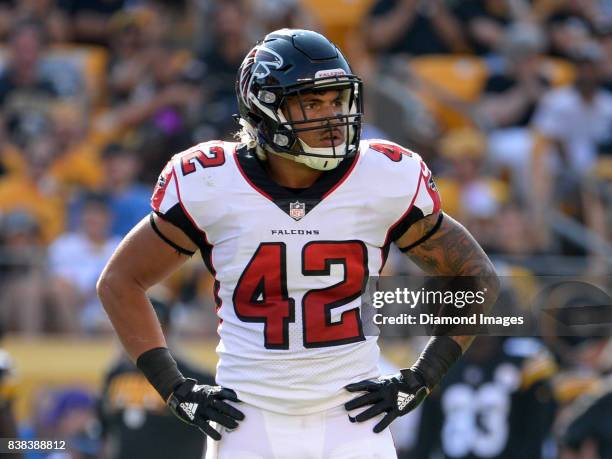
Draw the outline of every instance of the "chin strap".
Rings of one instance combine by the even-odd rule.
[[[345,157],[333,157],[334,151],[344,151],[346,148],[346,143],[344,142],[340,145],[334,148],[328,147],[316,148],[310,146],[300,139],[298,139],[301,144],[302,148],[305,152],[325,156],[313,156],[301,154],[293,154],[273,151],[269,148],[266,148],[266,153],[272,153],[284,158],[303,164],[315,170],[326,171],[335,169]]]
[[[325,158],[315,157],[303,155],[293,155],[288,153],[276,152],[265,149],[267,154],[274,154],[287,159],[300,163],[304,164],[309,167],[318,170],[322,171],[326,171],[334,169],[339,165],[343,158]]]
[[[302,155],[298,155],[293,157],[296,162],[302,163],[309,167],[317,170],[324,171],[335,169],[339,165],[343,158],[325,158],[315,157]]]

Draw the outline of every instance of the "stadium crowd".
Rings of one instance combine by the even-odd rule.
[[[420,153],[434,172],[445,212],[462,221],[489,254],[501,275],[527,289],[541,275],[586,275],[609,280],[612,252],[609,224],[612,193],[612,0],[203,0],[0,0],[0,227],[0,322],[5,331],[25,336],[67,334],[80,336],[107,335],[111,329],[95,292],[96,281],[111,253],[132,226],[148,215],[150,195],[158,175],[171,155],[203,140],[232,140],[238,128],[231,115],[237,112],[234,84],[237,69],[252,44],[267,32],[284,26],[320,30],[341,47],[364,82],[366,95],[364,138],[388,138]],[[445,389],[452,390],[453,376],[418,414],[422,434],[397,442],[405,457],[428,458],[442,450],[447,457],[515,457],[504,436],[533,445],[545,457],[588,458],[588,450],[612,442],[610,431],[581,437],[584,431],[572,424],[579,416],[572,402],[589,387],[606,386],[604,375],[612,369],[612,346],[607,336],[569,339],[513,339],[491,338],[461,363],[477,390],[452,393],[459,424],[445,422]],[[171,309],[174,326],[183,337],[214,338],[216,323],[211,277],[196,256],[185,269],[165,282],[155,294]],[[78,429],[97,408],[90,393],[66,392],[45,404],[46,412],[33,416],[42,429]],[[464,426],[480,424],[478,410],[465,414],[465,405],[478,405],[485,411],[495,404],[495,395],[481,388],[500,380],[513,404],[498,408],[513,418],[505,427],[484,416],[484,425],[500,435],[480,439]],[[395,254],[386,266],[386,274],[414,272],[405,257]],[[555,308],[576,304],[589,294],[559,294]],[[96,457],[96,445],[83,440],[82,457]],[[511,366],[516,372],[498,374]],[[612,457],[610,449],[599,457]]]

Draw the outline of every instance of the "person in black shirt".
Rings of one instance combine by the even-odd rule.
[[[543,71],[541,55],[545,46],[545,37],[537,27],[526,24],[518,23],[505,30],[503,44],[499,47],[500,59],[499,71],[492,71],[485,83],[478,109],[483,119],[493,127],[498,128],[511,126],[518,127],[524,127],[528,126],[537,104],[542,94],[550,87],[550,83]]]
[[[100,417],[104,440],[104,457],[108,459],[131,459],[135,458],[160,459],[176,458],[187,459],[202,459],[205,449],[206,437],[198,430],[188,428],[167,409],[164,402],[143,375],[129,359],[126,354],[122,354],[109,370],[105,378],[100,405]],[[186,377],[195,378],[202,384],[215,385],[214,377],[210,374],[194,367],[181,358],[176,358],[178,366]],[[171,307],[163,301],[151,299],[165,335],[169,334],[171,322]]]
[[[109,35],[111,30],[108,26],[109,19],[115,13],[126,6],[127,0],[57,0],[57,7],[63,14],[71,26],[71,34],[74,41],[91,44],[108,45]]]
[[[201,105],[200,122],[198,130],[202,129],[214,138],[230,138],[235,129],[235,123],[231,115],[237,112],[234,81],[236,72],[249,48],[249,38],[243,23],[243,18],[247,11],[241,1],[231,0],[226,0],[222,2],[217,2],[211,12],[210,21],[211,25],[210,30],[211,36],[206,46],[202,45],[198,53],[201,65],[202,73],[199,77],[203,84],[204,99]]]
[[[531,164],[532,136],[529,126],[541,97],[551,85],[543,64],[542,55],[545,45],[545,38],[542,33],[536,26],[523,23],[517,23],[507,28],[504,33],[503,43],[498,50],[497,68],[492,70],[484,85],[481,97],[476,106],[476,115],[480,125],[489,131],[489,158],[492,165],[502,171],[509,173],[515,191],[520,198],[528,200],[531,185],[529,181]]]
[[[457,52],[463,52],[467,50],[459,24],[443,0],[378,0],[370,12],[364,29],[366,42],[373,50],[390,54],[396,54],[403,53],[411,55],[438,54]]]
[[[513,21],[513,13],[510,8],[510,2],[503,0],[464,0],[456,2],[454,12],[464,28],[469,46],[477,55],[485,55],[496,51],[503,42],[506,27]]]
[[[0,106],[5,117],[8,134],[18,143],[23,144],[31,138],[40,135],[47,127],[47,119],[46,114],[50,105],[59,93],[52,83],[40,74],[40,62],[44,49],[45,37],[42,25],[34,21],[27,20],[16,24],[10,36],[9,45],[10,58],[6,67],[0,76]]]
[[[602,458],[606,459],[612,457],[612,425],[610,418],[612,411],[612,379],[608,378],[602,385],[602,389],[595,393],[580,398],[570,406],[560,429],[560,459],[593,459]]]
[[[555,406],[547,376],[551,375],[554,368],[552,361],[543,351],[543,347],[535,338],[507,338],[487,336],[479,336],[477,343],[451,371],[441,385],[424,403],[417,444],[410,457],[426,459],[432,457],[460,459],[537,459],[541,457],[542,446],[549,433],[554,416]]]

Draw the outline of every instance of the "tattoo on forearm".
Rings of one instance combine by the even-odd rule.
[[[479,245],[464,227],[447,215],[445,215],[442,225],[433,236],[407,253],[411,260],[429,274],[445,275],[482,276],[495,276],[493,267],[487,256]],[[416,223],[419,234],[426,234],[435,225],[436,220],[425,218]]]
[[[480,285],[479,288],[484,288],[488,290],[487,304],[483,305],[483,312],[487,312],[495,301],[499,287],[498,280],[493,265],[481,247],[463,226],[451,218],[445,215],[441,226],[433,236],[406,253],[410,259],[428,274],[447,276],[473,276]],[[415,224],[418,234],[426,234],[436,224],[436,219],[424,218]],[[464,351],[468,348],[475,336],[453,336],[452,338],[461,346]]]

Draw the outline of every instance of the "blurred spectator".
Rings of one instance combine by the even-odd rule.
[[[141,80],[146,77],[148,63],[146,58],[144,30],[150,21],[146,14],[133,11],[127,11],[121,10],[115,14],[109,24],[111,31],[110,47],[111,53],[108,69],[108,88],[111,104],[128,101],[131,93]]]
[[[47,459],[95,459],[99,457],[99,427],[96,417],[96,408],[95,397],[89,391],[78,387],[65,387],[49,393],[48,405],[43,408],[41,415],[41,429],[35,433],[36,438],[49,438],[66,440],[67,450],[50,454]]]
[[[29,143],[24,150],[25,168],[22,174],[10,174],[0,178],[0,211],[9,212],[17,210],[26,212],[33,216],[39,229],[40,229],[43,242],[50,243],[64,228],[64,199],[57,182],[50,174],[50,168],[57,153],[57,147],[53,138],[46,136],[37,139]]]
[[[528,125],[540,96],[550,87],[550,83],[543,73],[541,54],[545,46],[545,37],[541,31],[534,26],[524,23],[516,23],[506,29],[503,37],[503,41],[499,49],[503,58],[499,68],[490,73],[484,85],[482,98],[480,102],[480,109],[485,122],[490,123],[492,127],[504,127],[511,126],[524,127]]]
[[[438,149],[447,166],[446,172],[442,171],[436,180],[444,206],[446,212],[463,223],[474,235],[485,248],[492,243],[495,232],[494,218],[500,207],[509,197],[509,191],[507,185],[498,179],[484,174],[483,168],[486,160],[487,148],[486,137],[478,131],[472,128],[462,128],[451,131],[440,139]]]
[[[97,143],[89,131],[87,113],[78,105],[65,102],[56,102],[49,107],[49,117],[47,121],[46,137],[53,150],[46,175],[48,180],[54,182],[61,197],[66,198],[78,187],[93,188],[100,180],[100,171],[97,161]],[[0,157],[0,161],[9,173],[21,176],[28,175],[29,163],[28,154],[9,146]]]
[[[4,178],[7,175],[18,170],[22,162],[22,153],[17,146],[13,144],[6,131],[5,121],[4,117],[0,114],[0,179]]]
[[[602,73],[603,85],[605,89],[612,92],[612,25],[610,28],[600,34],[598,41],[605,56],[601,63],[602,69]]]
[[[364,27],[367,43],[373,51],[391,54],[403,53],[411,55],[436,54],[455,52],[465,52],[467,49],[460,25],[444,0],[378,0],[374,5]]]
[[[101,180],[101,169],[98,163],[98,151],[99,147],[93,136],[89,127],[88,113],[78,105],[64,102],[54,104],[51,108],[51,125],[58,152],[50,169],[50,175],[57,181],[63,195],[67,198],[76,190],[80,188],[93,189]]]
[[[610,16],[601,7],[608,1],[591,0],[577,1],[562,0],[550,2],[542,1],[537,11],[538,19],[544,22],[547,28],[550,39],[549,55],[565,58],[570,58],[579,49],[583,47],[592,40],[593,35],[599,28],[604,27]]]
[[[252,43],[245,27],[243,19],[247,11],[240,0],[215,1],[211,14],[212,33],[204,47],[199,53],[202,69],[201,80],[203,84],[204,99],[201,108],[200,123],[195,134],[197,138],[229,139],[237,127],[231,115],[237,112],[235,89],[234,85],[238,68]]]
[[[107,45],[109,40],[109,33],[108,20],[114,13],[125,7],[128,2],[125,0],[57,0],[57,6],[65,16],[70,26],[70,31],[71,41],[92,44]]]
[[[106,196],[112,216],[111,233],[116,236],[123,237],[144,217],[150,212],[150,187],[141,184],[136,181],[141,164],[134,150],[130,147],[116,143],[111,143],[104,148],[101,157],[102,183],[95,189]],[[70,204],[69,227],[75,229],[78,225],[79,218],[88,195],[82,193]]]
[[[579,182],[594,166],[601,147],[612,142],[612,93],[601,88],[602,78],[601,66],[603,55],[601,48],[595,45],[589,45],[578,50],[573,56],[577,73],[575,83],[570,86],[552,90],[542,98],[534,116],[532,126],[535,132],[535,142],[532,160],[532,200],[541,212],[549,205],[553,198],[555,178],[563,178],[557,182],[563,186],[556,191],[559,195],[578,196],[577,189]]]
[[[82,329],[89,332],[103,332],[109,329],[108,319],[102,309],[95,291],[96,282],[104,266],[119,243],[119,239],[110,235],[111,216],[106,197],[92,194],[88,197],[83,205],[79,230],[62,235],[49,246],[50,289],[51,299],[57,310],[57,326],[60,331],[75,333]]]
[[[17,0],[6,0],[0,2],[0,39],[6,40],[8,36],[13,25],[15,4],[17,3]]]
[[[140,457],[151,459],[177,457],[188,459],[200,459],[203,455],[206,437],[196,429],[188,428],[170,413],[164,402],[127,355],[123,354],[112,364],[105,376],[100,405],[100,412],[104,441],[104,457],[108,459],[130,459]],[[164,334],[170,340],[172,336],[172,305],[164,300],[158,289],[157,297],[153,295],[151,300]],[[176,358],[181,373],[188,377],[196,379],[200,384],[214,384],[214,376],[194,367],[183,358]]]
[[[492,163],[510,172],[515,191],[522,197],[526,197],[529,184],[530,152],[532,148],[532,136],[528,128],[540,98],[550,86],[549,78],[545,73],[541,54],[545,46],[545,38],[540,29],[526,23],[516,23],[506,29],[503,42],[500,47],[501,57],[500,68],[490,74],[484,85],[482,96],[477,106],[478,119],[481,124],[492,130],[489,139],[489,145]]]
[[[548,232],[548,227],[539,227],[532,224],[533,220],[531,214],[526,206],[522,205],[517,200],[503,205],[496,214],[492,225],[494,231],[488,248],[492,254],[507,255],[511,256],[513,261],[517,261],[517,256],[522,258],[535,255],[543,252],[547,247],[549,235]]]
[[[39,334],[45,330],[45,313],[46,279],[44,270],[45,252],[40,230],[34,218],[26,212],[14,211],[4,215],[0,222],[0,250],[2,262],[0,280],[0,301],[2,305],[0,312],[0,322],[4,323],[7,329],[28,336]]]
[[[466,31],[468,43],[472,51],[479,55],[485,55],[496,52],[502,47],[506,32],[506,27],[515,20],[518,20],[520,12],[517,5],[524,2],[520,0],[516,2],[505,0],[463,0],[458,2],[454,12]],[[526,5],[522,5],[524,10]]]
[[[25,21],[16,24],[12,30],[9,42],[9,59],[5,68],[0,76],[0,105],[6,120],[8,132],[16,143],[23,145],[29,140],[41,134],[47,128],[47,121],[46,114],[50,104],[58,94],[57,90],[49,79],[42,76],[41,71],[41,59],[46,41],[45,32],[41,23],[33,21]]]
[[[65,16],[57,6],[57,0],[21,0],[15,2],[11,14],[13,21],[19,21],[25,19],[34,19],[44,23],[47,30],[47,35],[50,42],[54,44],[59,43],[63,43],[69,41],[69,25]]]
[[[249,12],[249,17],[256,18],[254,26],[258,28],[252,35],[263,36],[273,30],[284,28],[292,28],[314,30],[320,30],[315,19],[299,0],[251,0],[247,5]],[[343,49],[343,52],[347,51]]]
[[[191,129],[201,105],[201,97],[199,73],[194,78],[189,72],[193,63],[189,54],[177,48],[168,41],[156,43],[150,43],[146,50],[148,70],[144,79],[140,80],[131,93],[129,102],[116,106],[109,116],[116,129],[120,132],[135,134],[141,143],[141,161],[148,166],[143,173],[145,181],[152,182],[157,178],[154,172],[155,167],[163,168],[172,152],[177,152],[193,144]]]
[[[6,40],[14,24],[26,20],[35,20],[45,24],[50,42],[54,43],[58,43],[67,41],[68,35],[68,25],[63,14],[56,8],[56,0],[4,0],[0,2],[0,39]]]
[[[612,195],[612,144],[605,149],[603,156],[599,159],[589,176],[585,179],[582,191],[582,206],[584,210],[584,219],[587,226],[604,243],[612,240],[611,226],[609,221],[612,216],[610,212]],[[610,270],[610,263],[607,256],[607,249],[598,242],[591,240],[591,249],[588,272],[595,274],[607,274]]]

